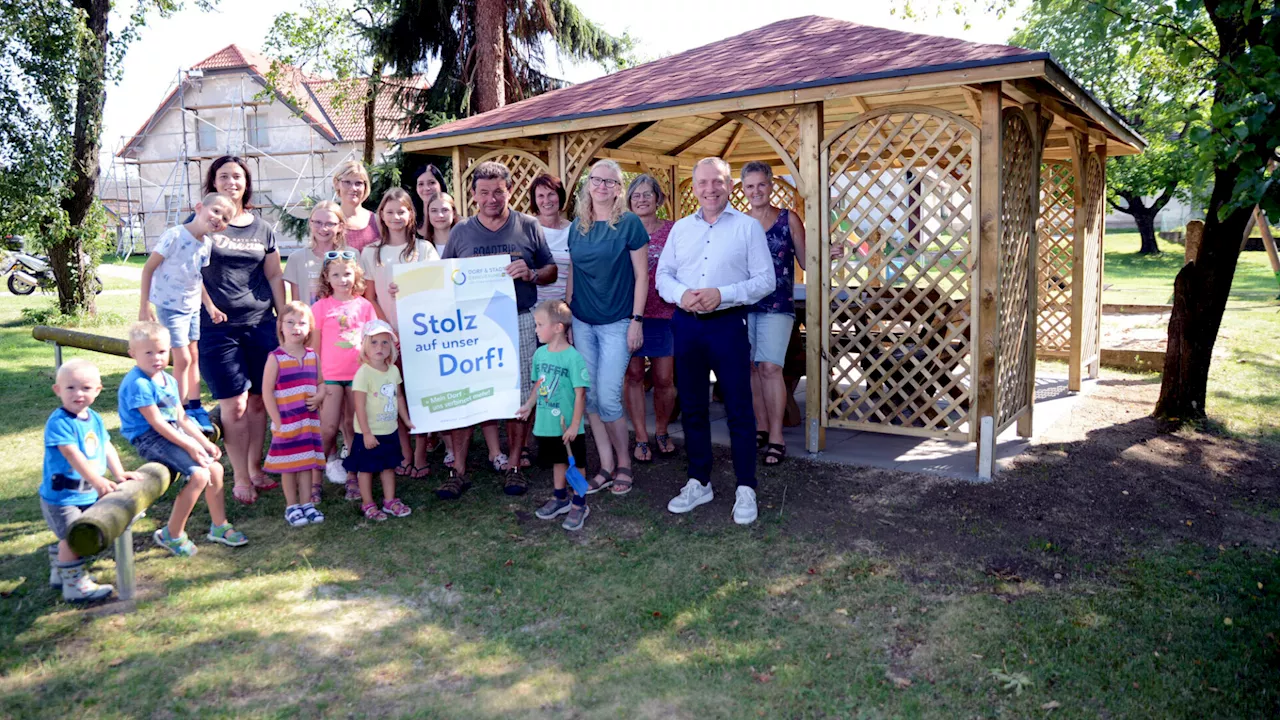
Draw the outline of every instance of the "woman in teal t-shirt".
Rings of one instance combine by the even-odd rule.
[[[601,160],[594,164],[577,197],[577,216],[568,239],[571,271],[566,294],[573,316],[573,344],[584,358],[593,383],[587,392],[587,413],[602,465],[591,484],[602,488],[611,485],[614,495],[629,493],[633,483],[627,428],[622,401],[623,382],[631,354],[643,344],[642,324],[648,285],[647,256],[648,235],[637,215],[623,210],[623,174],[615,161]]]

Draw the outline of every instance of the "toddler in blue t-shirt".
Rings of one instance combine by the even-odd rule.
[[[168,524],[154,533],[155,543],[179,557],[189,557],[197,553],[196,546],[186,536],[185,527],[196,502],[204,491],[212,525],[207,539],[233,547],[245,545],[248,539],[227,521],[223,491],[223,467],[218,462],[222,452],[206,439],[200,429],[184,412],[175,379],[165,371],[169,359],[170,343],[169,332],[164,326],[154,322],[138,322],[129,329],[129,354],[137,364],[124,378],[118,393],[118,406],[122,432],[143,459],[163,464],[176,474],[184,476],[174,481],[180,489],[174,503]]]
[[[119,482],[136,479],[136,474],[124,471],[99,414],[90,408],[102,389],[100,373],[94,365],[84,359],[72,359],[58,369],[53,390],[62,403],[49,418],[45,426],[43,476],[39,491],[42,514],[59,542],[49,549],[51,569],[50,585],[61,590],[65,601],[80,602],[102,600],[114,593],[111,585],[99,585],[84,571],[85,561],[72,550],[65,540],[69,526],[100,497],[115,490],[116,484],[104,476],[107,471]]]

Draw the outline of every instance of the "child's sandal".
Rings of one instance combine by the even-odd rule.
[[[374,503],[370,503],[361,507],[361,511],[366,519],[371,521],[380,522],[387,520],[387,515]]]

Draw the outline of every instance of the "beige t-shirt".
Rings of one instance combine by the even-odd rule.
[[[294,298],[309,305],[313,304],[318,300],[319,284],[320,275],[324,262],[323,256],[317,256],[310,248],[301,248],[289,255],[282,277],[288,282],[294,283],[297,287],[300,297]]]
[[[403,246],[393,246],[387,245],[380,248],[371,245],[361,250],[360,263],[367,282],[372,280],[376,293],[377,304],[386,320],[399,332],[394,298],[390,295],[389,286],[393,279],[393,265],[404,262],[418,262],[440,260],[439,254],[431,243],[421,239],[414,239],[414,261],[402,260]],[[381,257],[381,265],[377,264],[379,253]]]

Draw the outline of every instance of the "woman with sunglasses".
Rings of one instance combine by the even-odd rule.
[[[333,180],[334,189],[345,221],[345,231],[346,244],[358,252],[379,240],[379,229],[372,212],[361,205],[369,198],[372,188],[371,179],[363,163],[358,160],[349,160],[339,165],[334,173]]]
[[[622,400],[624,379],[632,353],[641,347],[643,340],[642,321],[648,295],[648,234],[638,216],[624,209],[622,171],[616,162],[602,159],[594,164],[576,199],[576,219],[568,240],[571,270],[565,294],[573,314],[573,344],[585,359],[590,379],[586,407],[601,466],[590,482],[592,494],[612,485],[614,495],[628,494],[633,484],[627,427]]]
[[[252,179],[247,162],[237,156],[223,156],[212,162],[205,181],[205,192],[218,192],[231,198],[236,208],[224,231],[213,234],[209,263],[202,270],[205,289],[219,313],[216,321],[205,308],[201,312],[201,348],[199,363],[202,376],[220,407],[226,456],[231,462],[234,477],[233,496],[242,503],[255,503],[259,491],[279,487],[262,470],[267,419],[262,397],[262,379],[267,357],[277,347],[276,314],[286,302],[283,272],[275,234],[270,226],[252,213]]]
[[[320,275],[324,260],[339,257],[334,251],[347,250],[346,239],[346,220],[339,205],[331,201],[321,201],[313,207],[309,221],[309,246],[296,250],[288,257],[283,276],[288,288],[291,299],[311,306],[319,297]],[[355,257],[355,251],[348,251]]]

